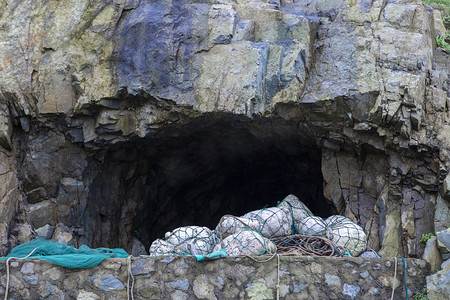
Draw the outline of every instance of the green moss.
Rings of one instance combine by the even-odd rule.
[[[422,2],[431,6],[434,8],[439,9],[441,12],[443,16],[450,16],[450,0],[422,0]]]
[[[436,36],[437,47],[441,48],[450,53],[450,44],[446,42],[444,38],[438,35],[439,36]]]
[[[419,241],[420,244],[424,246],[425,246],[427,242],[430,238],[434,236],[432,233],[427,233],[429,234],[422,234],[422,238]]]
[[[426,287],[424,287],[421,292],[417,293],[413,296],[413,300],[427,300],[429,299],[427,294],[427,290]]]

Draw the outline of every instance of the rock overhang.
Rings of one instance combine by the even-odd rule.
[[[6,72],[18,65],[18,77],[0,76],[2,97],[8,105],[10,123],[1,130],[9,137],[14,126],[13,142],[1,139],[14,146],[23,170],[19,178],[43,183],[44,187],[23,185],[22,193],[45,203],[54,225],[60,223],[54,213],[68,213],[67,207],[54,205],[70,177],[86,188],[91,180],[88,165],[96,155],[100,163],[104,151],[155,137],[171,127],[188,129],[193,120],[220,119],[224,115],[234,115],[238,122],[258,124],[258,119],[268,122],[291,120],[298,132],[307,132],[313,141],[308,143],[320,150],[325,197],[334,203],[339,212],[359,220],[370,235],[371,242],[393,253],[399,249],[411,256],[421,255],[418,240],[422,234],[433,230],[432,212],[435,202],[443,201],[437,192],[443,175],[447,173],[449,139],[442,132],[436,133],[434,128],[445,128],[448,96],[445,86],[449,71],[432,65],[433,60],[445,61],[446,56],[433,50],[434,19],[428,8],[416,1],[397,3],[354,1],[348,3],[315,1],[310,5],[285,1],[273,4],[264,2],[212,4],[205,2],[130,1],[123,4],[79,3],[71,16],[62,16],[64,6],[48,6],[55,14],[50,20],[37,10],[28,10],[26,19],[32,21],[28,30],[23,22],[6,33],[10,42],[2,50],[7,59],[0,66]],[[36,175],[36,160],[46,156],[48,176]],[[31,56],[13,56],[22,40],[28,43]],[[22,18],[21,10],[10,7],[4,12],[13,20]],[[52,149],[52,158],[34,144],[42,143]],[[31,33],[32,39],[28,39],[18,28]],[[46,24],[47,31],[38,30],[39,24]],[[19,8],[26,12],[29,7],[19,3]],[[65,26],[55,34],[58,22]],[[78,199],[86,197],[84,188]],[[18,181],[11,180],[11,184],[18,187]],[[73,162],[62,162],[69,156]],[[84,232],[75,228],[71,232]],[[50,179],[56,181],[47,186]]]

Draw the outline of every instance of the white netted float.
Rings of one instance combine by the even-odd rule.
[[[208,227],[192,226],[186,226],[184,227],[179,227],[171,232],[167,232],[164,239],[158,239],[152,243],[149,252],[150,256],[165,255],[206,255],[212,252],[213,247],[218,241],[213,232]]]
[[[240,217],[229,215],[224,215],[221,219],[215,229],[216,234],[220,239],[224,239],[229,236],[238,233],[242,231],[251,229],[253,230],[259,228],[260,224],[259,220]]]
[[[335,253],[343,255],[339,249],[344,249],[353,256],[357,256],[367,249],[367,237],[361,227],[346,217],[337,215],[329,217],[325,220],[313,214],[295,195],[288,195],[275,207],[264,208],[247,213],[241,217],[226,215],[222,217],[214,231],[212,231],[206,227],[194,226],[181,227],[165,234],[164,239],[158,239],[151,244],[150,251],[150,256],[165,255],[208,255],[217,250],[224,248],[228,256],[249,255],[258,255],[276,252],[276,247],[273,241],[278,242],[285,248],[289,246],[294,247],[297,242],[310,245],[308,241],[317,237],[314,243],[325,243],[321,240],[326,240],[330,247],[331,255]],[[280,237],[287,238],[280,241]]]
[[[226,238],[220,243],[214,247],[214,251],[217,251],[221,249],[225,249],[227,256],[256,255],[261,255],[265,254],[276,253],[276,247],[274,243],[268,239],[264,237],[257,232],[252,230],[244,230],[232,235],[231,235]]]
[[[330,217],[325,220],[326,226],[326,237],[337,245],[345,248],[349,251],[352,256],[357,256],[366,250],[367,246],[367,237],[365,233],[361,227],[350,219],[339,215],[335,215]]]
[[[261,234],[264,238],[270,238],[288,235],[292,233],[291,225],[292,223],[292,218],[290,213],[288,209],[275,207],[271,207],[269,208],[265,208],[247,213],[242,217],[253,220],[257,220],[259,224],[257,228],[252,228]]]
[[[326,224],[322,218],[315,216],[310,216],[305,218],[298,223],[298,230],[299,234],[310,236],[325,236]]]
[[[281,201],[276,207],[288,209],[294,222],[294,224],[298,229],[298,224],[304,219],[309,216],[313,216],[313,214],[304,203],[303,203],[294,195],[290,194]]]

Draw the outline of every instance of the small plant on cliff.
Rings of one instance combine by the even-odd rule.
[[[438,47],[443,49],[447,52],[450,53],[450,44],[446,42],[444,38],[438,35],[437,34],[436,39],[437,45]]]
[[[427,300],[429,299],[427,295],[427,291],[426,287],[424,287],[421,292],[416,293],[413,297],[413,300]]]
[[[422,234],[422,238],[419,241],[419,243],[423,246],[425,246],[427,242],[430,238],[434,236],[432,233],[427,233],[429,234]]]

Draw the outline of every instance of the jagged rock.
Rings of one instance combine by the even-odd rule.
[[[30,223],[33,228],[40,228],[48,223],[52,224],[51,223],[56,221],[56,206],[53,200],[46,200],[35,204],[29,204],[26,208],[28,219]]]
[[[75,244],[75,240],[72,231],[66,226],[60,223],[55,227],[55,229],[52,238],[52,239],[56,241],[70,246],[74,246]]]
[[[442,257],[439,251],[437,243],[437,240],[435,236],[433,236],[427,241],[423,256],[423,259],[429,263],[431,267],[431,272],[433,273],[437,272],[440,268],[442,263]]]
[[[47,224],[43,226],[36,229],[35,230],[35,231],[39,237],[41,237],[45,239],[51,239],[51,238],[53,235],[55,227],[49,224]]]
[[[427,293],[430,299],[448,299],[450,296],[450,260],[446,260],[442,265],[442,269],[436,273],[427,277],[426,279],[427,283]]]
[[[11,139],[12,131],[13,129],[12,124],[9,118],[9,112],[7,108],[4,104],[5,103],[0,103],[0,146],[7,150],[12,150],[12,146]]]
[[[141,255],[146,255],[147,253],[147,252],[144,245],[137,239],[133,237],[131,251],[131,255],[137,257]]]
[[[30,225],[28,224],[20,224],[13,226],[11,229],[11,233],[16,236],[17,239],[19,244],[24,243],[29,241],[33,238],[32,229]]]

